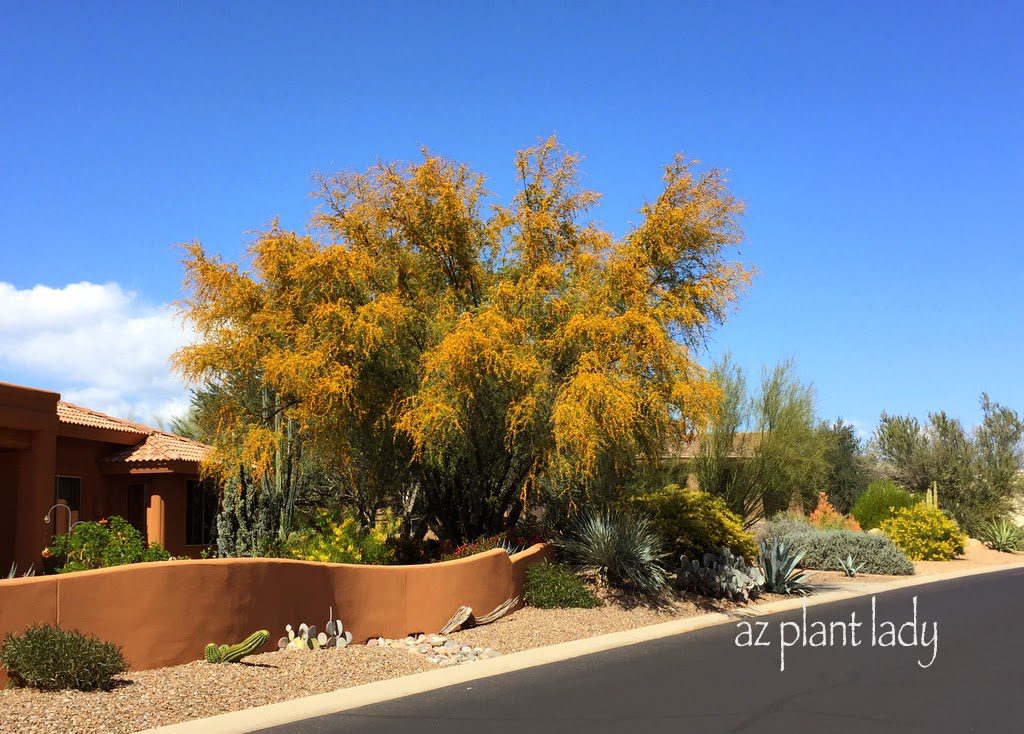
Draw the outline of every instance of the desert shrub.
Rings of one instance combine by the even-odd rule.
[[[172,556],[157,543],[147,544],[141,533],[123,518],[115,515],[101,520],[76,523],[69,534],[55,536],[52,545],[43,551],[43,556],[57,560],[59,573],[101,568],[143,562],[167,560]]]
[[[890,480],[881,480],[871,483],[868,487],[858,498],[853,506],[852,513],[863,529],[868,530],[878,527],[883,521],[890,518],[898,510],[915,505],[919,501],[913,495]]]
[[[369,528],[363,527],[354,511],[347,511],[337,517],[326,511],[320,511],[312,518],[310,527],[290,533],[284,544],[284,554],[288,557],[303,560],[342,563],[385,564],[391,562],[394,556],[394,547],[387,542],[398,531],[401,521],[388,513]]]
[[[442,542],[435,538],[429,539],[417,539],[413,537],[399,535],[388,538],[387,543],[391,551],[391,562],[400,565],[410,565],[436,562],[442,559]]]
[[[75,631],[66,631],[50,625],[31,626],[21,635],[8,634],[0,647],[0,664],[6,667],[12,684],[46,690],[110,690],[115,675],[125,672],[126,663],[118,646]]]
[[[992,549],[1003,552],[1013,552],[1019,550],[1024,543],[1024,529],[1004,517],[986,522],[980,528],[979,539]]]
[[[614,588],[649,595],[657,595],[665,586],[668,578],[665,566],[666,555],[664,543],[648,518],[616,510],[588,510],[571,519],[562,537],[556,540],[556,545],[566,562],[578,570],[594,574],[600,581]]]
[[[855,531],[861,530],[859,523],[853,518],[844,515],[837,510],[829,501],[826,493],[822,491],[819,495],[818,504],[808,517],[808,523],[819,530],[826,530],[847,529]]]
[[[541,608],[593,608],[603,605],[583,580],[568,567],[562,564],[544,562],[531,565],[526,571],[524,587],[524,603],[529,606]]]
[[[759,539],[778,539],[805,553],[801,561],[804,568],[843,571],[842,560],[851,557],[857,562],[859,573],[893,575],[913,575],[914,566],[905,554],[885,535],[851,531],[846,529],[820,531],[803,521],[789,516],[781,516],[764,525],[759,533]]]
[[[912,560],[949,560],[964,553],[964,536],[957,523],[938,509],[924,504],[919,504],[912,507],[900,509],[893,517],[882,522],[880,528],[893,542],[899,548]]]
[[[748,564],[743,556],[735,555],[727,548],[722,548],[716,553],[707,553],[700,559],[692,560],[685,555],[681,557],[681,567],[678,576],[678,585],[684,589],[713,598],[743,601],[757,597],[764,582],[764,577],[760,570]]]
[[[705,553],[714,553],[724,547],[751,561],[757,557],[757,545],[752,535],[744,529],[742,519],[729,510],[723,499],[705,492],[683,488],[673,484],[657,491],[630,498],[626,502],[627,507],[633,511],[650,517],[655,529],[666,542],[673,559],[685,555],[691,558],[702,558]]]

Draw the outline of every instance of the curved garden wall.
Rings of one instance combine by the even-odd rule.
[[[138,564],[53,576],[0,581],[0,637],[35,623],[48,623],[89,633],[120,645],[131,669],[155,668],[200,659],[206,642],[236,642],[257,628],[272,632],[266,649],[274,649],[287,624],[310,623],[322,628],[331,606],[358,643],[373,636],[402,637],[410,633],[437,631],[461,604],[485,614],[510,597],[521,594],[526,566],[550,556],[550,547],[541,543],[511,557],[499,549],[455,561],[409,566],[378,566],[322,563],[279,559],[223,559],[174,561]]]

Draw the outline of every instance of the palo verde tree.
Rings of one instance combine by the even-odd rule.
[[[681,155],[665,168],[663,191],[640,209],[640,223],[619,239],[586,218],[600,197],[578,187],[577,160],[552,138],[516,156],[517,193],[508,204],[489,206],[483,177],[466,166],[426,152],[417,164],[390,163],[319,179],[321,204],[308,235],[287,231],[274,224],[252,242],[247,264],[221,262],[196,243],[187,246],[185,313],[200,337],[176,355],[176,366],[195,385],[218,388],[214,436],[221,460],[240,461],[258,477],[279,476],[293,446],[333,458],[353,483],[406,508],[415,503],[441,536],[458,542],[510,527],[542,486],[586,488],[602,466],[627,468],[707,424],[718,402],[718,387],[694,357],[710,329],[722,322],[750,275],[728,256],[743,237],[737,223],[743,206],[729,193],[721,171],[700,171]]]

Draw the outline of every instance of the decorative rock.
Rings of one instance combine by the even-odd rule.
[[[369,646],[378,646],[379,642],[377,638],[371,638],[367,640],[366,645]]]

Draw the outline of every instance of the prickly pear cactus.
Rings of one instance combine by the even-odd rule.
[[[743,601],[757,597],[765,581],[761,570],[749,565],[743,557],[734,555],[728,548],[722,548],[716,553],[706,553],[701,560],[691,560],[685,555],[681,557],[681,567],[677,579],[681,587],[709,597]]]

